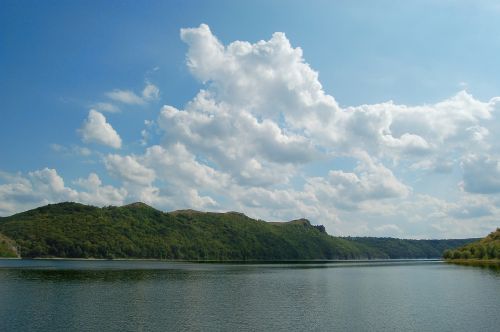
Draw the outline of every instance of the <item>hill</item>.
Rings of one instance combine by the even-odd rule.
[[[500,228],[497,229],[484,238],[472,243],[465,245],[454,250],[450,249],[444,252],[443,257],[448,260],[496,260],[500,261]]]
[[[61,203],[46,206],[0,219],[0,231],[17,242],[22,257],[83,257],[106,258],[153,258],[195,260],[270,260],[383,258],[383,255],[372,256],[371,252],[345,240],[332,237],[308,224],[285,223],[279,226],[252,219],[238,212],[213,213],[183,210],[166,213],[157,210],[142,203],[136,203],[120,207],[108,207],[100,208],[74,203]]]
[[[311,225],[307,219],[300,219],[285,223],[271,223],[250,218],[239,212],[216,213],[182,210],[166,213],[155,209],[143,203],[135,203],[119,207],[114,206],[99,208],[76,203],[68,203],[51,204],[8,217],[0,218],[0,232],[14,241],[19,249],[21,257],[112,258],[146,258],[192,260],[216,260],[220,261],[241,260],[311,260],[334,259],[418,258],[441,257],[441,248],[451,248],[441,242],[426,244],[438,248],[439,253],[434,256],[427,251],[410,250],[398,252],[391,247],[392,240],[379,241],[362,238],[341,238],[328,235],[323,226]],[[405,242],[413,240],[396,240]]]

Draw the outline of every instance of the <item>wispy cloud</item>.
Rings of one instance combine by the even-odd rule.
[[[126,104],[133,105],[141,105],[145,104],[145,100],[141,97],[136,94],[132,91],[128,90],[124,90],[114,89],[114,90],[106,93],[106,96],[112,100]]]
[[[91,104],[91,108],[101,112],[115,113],[120,112],[120,108],[115,105],[111,103],[105,102],[99,102],[92,105]]]
[[[109,92],[105,93],[107,97],[114,101],[130,105],[144,105],[151,101],[157,100],[159,97],[160,91],[158,87],[150,82],[146,82],[146,84],[140,95],[130,90],[115,89]]]
[[[50,145],[50,147],[53,151],[69,155],[79,155],[87,157],[91,155],[93,153],[92,152],[89,148],[85,147],[77,146],[76,145],[66,146],[59,144],[54,143]]]

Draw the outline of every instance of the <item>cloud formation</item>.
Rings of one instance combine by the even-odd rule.
[[[429,105],[417,106],[398,105],[391,102],[379,104],[340,108],[333,97],[325,93],[316,73],[303,59],[301,49],[292,47],[284,34],[277,33],[268,41],[260,41],[254,44],[243,42],[234,42],[225,47],[213,36],[207,26],[202,25],[198,28],[182,30],[181,36],[190,46],[188,53],[188,65],[195,76],[207,83],[207,87],[215,105],[222,103],[231,105],[234,109],[245,109],[258,118],[269,118],[277,122],[283,120],[283,127],[293,131],[297,131],[317,143],[325,145],[325,140],[337,149],[344,145],[346,150],[354,146],[358,149],[363,148],[373,154],[391,155],[391,152],[421,155],[447,144],[459,144],[472,138],[479,142],[487,137],[487,129],[480,125],[481,120],[488,120],[498,101],[497,97],[485,103],[477,100],[464,91],[444,101]]]
[[[111,103],[107,102],[99,102],[92,105],[92,109],[94,109],[98,111],[103,112],[115,113],[120,112],[120,109],[115,105]]]
[[[114,90],[106,93],[106,96],[112,100],[126,104],[136,105],[140,105],[144,104],[144,100],[140,96],[136,95],[133,91],[128,90],[124,90],[116,89]]]
[[[199,28],[181,29],[181,39],[188,45],[187,62],[190,72],[206,86],[182,109],[164,106],[158,119],[158,127],[164,131],[163,147],[178,143],[210,162],[218,173],[225,174],[230,180],[232,194],[229,201],[247,211],[253,211],[260,215],[279,215],[278,211],[291,210],[329,220],[335,225],[341,217],[344,224],[354,223],[354,219],[364,218],[374,220],[371,229],[397,231],[394,227],[382,227],[384,216],[388,218],[400,214],[395,209],[416,196],[415,190],[403,178],[396,176],[391,168],[406,169],[424,176],[427,172],[449,174],[469,150],[486,151],[493,145],[491,137],[493,119],[498,106],[498,97],[482,103],[464,90],[441,102],[416,106],[401,105],[390,102],[341,108],[334,98],[324,92],[317,73],[304,61],[302,49],[292,47],[284,33],[275,33],[270,40],[251,43],[236,40],[225,47],[212,33],[208,26],[202,24]],[[308,164],[331,160],[330,169],[322,176],[308,170]],[[450,212],[449,203],[442,200],[441,214],[435,213],[435,220],[446,220],[459,216]],[[350,170],[344,170],[335,157],[348,157],[355,160],[357,166]],[[473,193],[467,179],[467,164],[463,162],[465,190]],[[426,215],[426,207],[421,205],[418,215]],[[304,183],[301,187],[292,183],[298,180]]]
[[[338,170],[331,170],[326,178],[311,178],[308,182],[308,186],[312,192],[323,201],[334,205],[340,208],[356,208],[359,203],[369,200],[379,200],[391,198],[405,198],[410,192],[410,188],[398,180],[390,170],[380,163],[376,163],[366,154],[361,154],[359,161],[353,172],[346,172]]]
[[[28,205],[16,205],[16,200],[33,204],[43,199],[33,191],[43,192],[48,201],[78,200],[99,205],[140,200],[166,210],[184,208],[242,211],[254,217],[270,220],[287,220],[304,217],[325,225],[330,233],[346,235],[386,235],[410,237],[436,237],[479,236],[498,225],[500,198],[500,147],[497,142],[499,97],[482,102],[464,90],[440,102],[420,105],[397,104],[391,101],[377,104],[342,107],[322,87],[318,75],[304,59],[302,49],[292,46],[284,33],[274,33],[270,39],[256,42],[235,41],[227,45],[220,42],[207,25],[181,30],[180,37],[188,46],[186,61],[190,71],[204,86],[184,107],[162,106],[155,120],[145,122],[146,128],[141,132],[140,151],[124,148],[122,154],[113,153],[100,157],[106,171],[120,187],[105,186],[96,172],[72,182],[79,190],[67,187],[55,170],[47,169],[9,178],[0,187],[1,211],[12,211]],[[120,137],[99,111],[91,110],[80,131],[83,140],[118,148],[122,146]],[[106,94],[111,101],[127,105],[145,105],[160,98],[159,88],[147,81],[141,93],[116,89]],[[102,102],[99,109],[110,112],[114,109]]]
[[[112,154],[105,157],[105,165],[108,170],[113,174],[125,181],[141,185],[148,185],[152,183],[155,179],[155,175],[154,171],[146,167],[141,164],[132,156],[123,156]]]
[[[82,137],[83,142],[90,143],[96,143],[108,146],[116,149],[120,148],[122,144],[122,140],[118,134],[114,129],[106,120],[103,114],[98,112],[94,110],[90,110],[87,118],[84,122],[82,127],[79,131]]]
[[[463,181],[461,184],[464,190],[471,193],[488,194],[493,194],[500,193],[500,159],[487,155],[480,155],[472,154],[464,157],[461,165],[463,169]]]
[[[66,186],[65,182],[55,169],[45,168],[44,169],[33,171],[25,175],[19,174],[0,173],[0,215],[9,215],[13,213],[51,203],[65,201],[74,201],[101,206],[106,205],[120,205],[124,203],[127,193],[125,189],[112,187],[113,186],[103,185],[98,175],[94,173],[90,173],[87,179],[77,179],[74,183],[83,189],[80,191]]]
[[[140,95],[130,90],[115,89],[104,94],[113,101],[118,102],[125,104],[132,105],[144,105],[151,101],[157,100],[159,97],[160,91],[158,87],[150,82],[146,82],[146,84]],[[108,103],[98,103],[97,105],[106,110],[112,111],[111,110],[117,107],[113,105]]]

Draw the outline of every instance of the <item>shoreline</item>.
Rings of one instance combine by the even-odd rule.
[[[499,266],[500,268],[500,259],[489,259],[485,260],[479,259],[444,259],[443,261],[447,263],[462,265],[477,266]]]
[[[32,258],[10,257],[0,257],[0,260],[12,260],[55,261],[75,261],[90,262],[94,261],[98,262],[105,261],[109,262],[113,261],[120,262],[124,262],[128,261],[133,262],[141,262],[139,261],[166,263],[187,263],[210,264],[291,264],[295,263],[299,264],[344,263],[373,263],[396,262],[444,262],[443,258],[408,258],[386,259],[347,259],[327,260],[323,259],[297,260],[171,260],[151,258],[115,258],[111,259],[101,258],[75,258],[53,257],[38,257]]]

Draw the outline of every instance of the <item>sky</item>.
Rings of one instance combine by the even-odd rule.
[[[254,218],[277,222],[307,217],[313,224],[324,224],[329,234],[347,236],[388,236],[404,238],[460,238],[484,236],[500,225],[500,5],[495,1],[272,1],[23,1],[0,1],[0,216],[6,216],[50,203],[73,201],[99,206],[118,205],[141,201],[164,211],[190,208],[205,211],[240,211]]]

